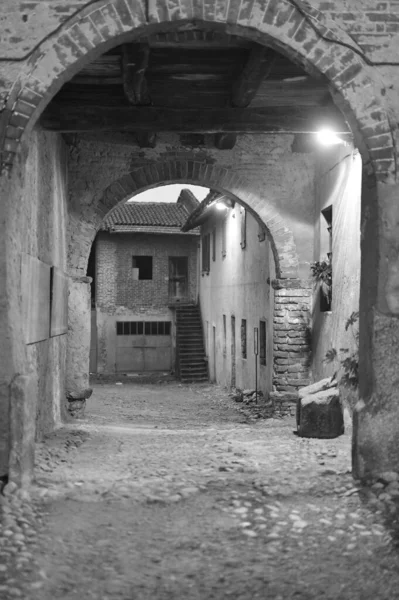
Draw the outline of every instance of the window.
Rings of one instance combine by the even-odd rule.
[[[321,230],[320,250],[322,255],[327,254],[327,260],[321,262],[324,266],[324,285],[321,286],[319,291],[320,297],[320,312],[327,312],[331,311],[332,291],[332,263],[331,265],[332,257],[332,228],[333,224],[332,220],[333,216],[333,207],[330,205],[320,212],[324,218],[326,227],[327,228]]]
[[[242,319],[241,322],[241,355],[243,359],[247,359],[247,323],[246,319]]]
[[[207,234],[202,236],[202,272],[209,272],[210,270],[210,234]]]
[[[260,365],[265,365],[267,364],[266,357],[266,322],[265,320],[261,320],[259,324],[260,325],[259,330],[259,353]]]
[[[226,343],[227,334],[226,315],[223,315],[223,356],[226,356],[227,350],[227,341]]]
[[[170,335],[171,329],[171,321],[160,322],[150,321],[152,322],[137,321],[132,322],[116,322],[117,335],[158,335]]]
[[[226,239],[227,221],[227,217],[225,217],[222,223],[222,257],[224,258],[226,255]]]
[[[244,207],[240,207],[241,230],[241,242],[240,244],[242,249],[245,249],[246,247],[246,210]]]
[[[266,238],[266,231],[264,226],[260,223],[258,225],[258,236],[259,242],[263,242]]]
[[[133,276],[134,280],[152,280],[153,276],[153,269],[152,260],[153,260],[152,256],[133,256],[132,264],[133,270]]]
[[[321,211],[322,214],[326,222],[328,235],[328,250],[327,255],[330,259],[332,251],[332,205]]]
[[[214,228],[212,232],[212,261],[215,262],[216,260],[216,228]]]

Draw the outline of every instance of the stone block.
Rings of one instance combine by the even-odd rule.
[[[297,409],[297,425],[298,435],[302,437],[326,439],[338,437],[344,433],[344,424],[343,413],[338,389],[332,388],[315,393],[298,400]]]
[[[329,389],[337,386],[337,382],[329,377],[314,383],[299,390],[298,391],[298,397],[303,398],[321,391]]]

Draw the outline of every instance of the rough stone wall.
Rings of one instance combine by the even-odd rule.
[[[0,238],[4,247],[0,260],[2,264],[1,309],[1,378],[0,423],[6,423],[10,434],[8,441],[3,436],[1,448],[1,471],[8,470],[13,478],[23,483],[29,480],[33,466],[34,439],[53,429],[59,422],[64,402],[63,394],[66,336],[54,337],[35,344],[25,345],[21,320],[21,253],[26,252],[49,264],[66,270],[66,151],[61,137],[36,130],[31,135],[22,151],[19,163],[11,179],[2,179],[1,184],[2,213]]]
[[[311,283],[306,280],[274,280],[273,285],[275,292],[274,315],[274,374],[273,381],[274,391],[272,398],[277,406],[286,405],[291,406],[296,400],[296,391],[301,387],[308,385],[310,381],[311,351],[311,314],[312,296]]]
[[[111,234],[100,232],[96,244],[96,305],[99,310],[109,314],[120,313],[122,307],[130,311],[144,310],[150,307],[167,307],[169,299],[169,257],[188,256],[189,299],[195,303],[197,295],[197,246],[199,241],[197,236],[186,235],[128,234],[121,233]],[[153,279],[133,281],[132,256],[153,256]]]
[[[107,194],[107,205],[105,209],[103,194],[107,187],[133,169],[150,165],[157,166],[162,161],[196,161],[205,165],[219,166],[226,182],[226,168],[230,176],[244,177],[246,182],[241,200],[251,202],[253,196],[259,197],[259,212],[264,207],[279,213],[278,227],[292,231],[298,255],[293,255],[287,249],[284,266],[288,270],[299,262],[299,271],[307,274],[313,251],[314,156],[310,154],[299,154],[292,151],[293,135],[276,136],[272,135],[239,135],[234,149],[222,151],[215,149],[209,141],[208,147],[192,148],[183,147],[177,135],[160,133],[156,149],[141,149],[131,143],[119,144],[92,141],[88,138],[79,139],[71,150],[70,173],[70,197],[69,262],[71,270],[77,274],[85,274],[91,242],[106,210],[114,207],[112,194]],[[284,255],[284,238],[282,244],[282,255]],[[144,181],[143,189],[150,184]],[[223,190],[223,180],[220,184]]]

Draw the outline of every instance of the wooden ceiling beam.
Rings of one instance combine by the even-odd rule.
[[[231,102],[233,107],[247,107],[255,96],[263,80],[269,76],[276,58],[276,53],[269,48],[257,46],[251,50],[249,58],[240,75],[233,84],[232,89]]]
[[[260,133],[264,132],[289,133],[303,133],[316,131],[323,127],[330,127],[339,132],[350,132],[336,106],[318,108],[225,108],[197,108],[183,109],[177,108],[133,107],[75,106],[59,106],[53,101],[42,115],[41,124],[45,129],[61,132],[117,131],[154,132],[168,131],[199,133],[241,133],[245,132]]]
[[[140,44],[124,44],[122,47],[122,76],[124,92],[129,102],[133,105],[145,106],[151,103],[149,95],[145,76],[149,61],[150,49],[148,45]]]

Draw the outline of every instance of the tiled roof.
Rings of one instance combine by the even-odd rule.
[[[151,203],[129,202],[118,206],[106,216],[102,224],[101,229],[106,231],[119,229],[122,226],[137,226],[177,228],[179,231],[186,221],[188,216],[186,208],[180,203]]]

